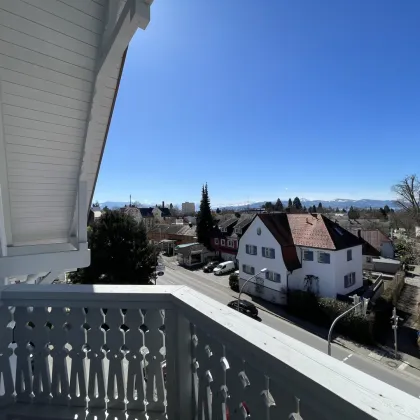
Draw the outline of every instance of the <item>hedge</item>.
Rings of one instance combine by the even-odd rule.
[[[288,293],[288,301],[287,308],[290,313],[298,317],[309,321],[315,324],[329,329],[334,319],[351,307],[350,304],[331,298],[321,298],[312,293],[298,290],[290,290]],[[372,344],[374,340],[372,331],[373,321],[371,316],[364,317],[355,312],[351,312],[343,318],[336,324],[335,331],[340,333],[356,341],[366,344]]]
[[[239,278],[237,274],[233,273],[229,276],[229,285],[231,289],[237,292],[239,292]]]

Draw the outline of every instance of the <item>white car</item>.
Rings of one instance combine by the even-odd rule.
[[[235,265],[233,261],[227,261],[219,264],[213,271],[213,272],[215,275],[219,275],[231,272],[235,270]]]

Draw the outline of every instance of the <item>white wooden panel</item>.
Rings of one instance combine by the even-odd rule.
[[[58,183],[54,184],[52,183],[18,182],[11,182],[9,179],[9,188],[11,192],[18,192],[25,191],[25,194],[31,195],[35,195],[40,194],[40,191],[50,192],[54,193],[63,194],[68,194],[68,192],[77,193],[77,185],[75,181],[71,183]]]
[[[87,29],[97,34],[102,34],[103,28],[103,12],[98,16],[92,16],[66,4],[55,0],[29,0],[28,3],[48,13],[65,19],[65,20],[73,23],[79,27]]]
[[[0,25],[10,28],[17,29],[21,32],[38,39],[58,46],[62,46],[64,49],[78,53],[87,57],[95,57],[97,53],[98,48],[85,42],[77,40],[75,37],[69,36],[57,31],[24,18],[8,12],[2,9],[0,16]]]
[[[95,2],[88,0],[60,0],[61,2],[73,7],[76,9],[81,11],[91,16],[95,17],[104,16],[105,12],[105,8],[106,2]]]
[[[92,83],[88,81],[49,69],[45,67],[27,62],[22,59],[18,59],[1,54],[0,55],[0,68],[2,68],[14,71],[18,71],[24,74],[72,88],[83,90],[87,92],[92,92]]]
[[[12,125],[8,125],[5,129],[5,133],[9,139],[9,136],[26,138],[28,139],[45,140],[50,142],[65,143],[82,146],[84,140],[82,136],[67,135],[62,133],[58,134],[55,132],[51,132],[26,128],[21,127]],[[60,148],[62,146],[56,146]]]
[[[0,40],[0,50],[4,56],[18,59],[30,63],[34,64],[43,68],[51,70],[76,78],[82,79],[88,82],[93,82],[95,78],[94,71],[83,68],[69,63],[40,53],[27,48],[22,47]]]
[[[7,155],[8,163],[9,161],[12,165],[15,161],[19,162],[42,163],[49,164],[53,164],[57,166],[64,165],[79,167],[79,159],[74,159],[58,157],[53,158],[49,156],[28,155],[20,153],[8,152]]]
[[[28,146],[34,148],[48,149],[64,151],[68,152],[77,153],[81,156],[82,150],[82,145],[78,142],[73,143],[50,141],[41,139],[37,139],[17,136],[10,135],[6,135],[6,144],[17,146],[17,145],[24,146]]]
[[[14,0],[3,3],[3,8],[7,11],[23,17],[29,20],[75,38],[86,43],[96,47],[100,46],[101,37],[100,35],[66,20],[64,18],[56,16],[22,1],[23,0]]]
[[[85,111],[71,108],[59,106],[54,104],[50,104],[41,100],[30,99],[25,97],[4,93],[2,97],[3,101],[3,104],[9,105],[17,107],[21,109],[27,109],[36,110],[40,112],[61,116],[65,115],[70,118],[82,121],[86,121],[89,112]]]
[[[39,39],[14,29],[1,25],[0,26],[0,40],[28,49],[73,65],[93,71],[95,68],[95,56],[88,57],[65,49],[61,46],[56,45],[52,43],[44,41],[44,42]]]
[[[55,178],[78,179],[78,171],[75,170],[74,166],[54,165],[49,165],[34,163],[31,164],[23,162],[14,162],[14,164],[8,167],[8,176],[30,176],[32,175],[34,179],[41,177],[46,178]]]
[[[58,199],[63,199],[69,196],[73,196],[76,194],[76,190],[66,189],[56,190],[48,189],[41,190],[41,189],[36,190],[28,189],[18,189],[10,189],[10,194],[14,202],[22,201],[21,198],[27,198],[31,200],[41,197],[55,197]]]
[[[48,94],[54,94],[58,96],[67,98],[71,101],[75,100],[78,101],[83,101],[90,105],[91,95],[91,88],[87,91],[78,89],[46,80],[45,80],[18,72],[2,68],[1,70],[2,86],[7,84],[5,82],[13,83],[16,86],[20,86],[24,89],[28,89],[28,96],[33,88],[37,93],[39,91]],[[0,62],[0,68],[3,66]]]
[[[72,215],[73,208],[60,206],[58,211],[56,207],[52,207],[45,204],[44,206],[40,207],[35,207],[17,206],[14,212],[13,217],[17,218],[24,217],[22,218],[28,217],[26,218],[35,217],[52,217],[58,214],[62,215],[66,217]]]
[[[9,94],[29,100],[39,101],[40,102],[50,104],[67,109],[77,110],[79,112],[83,112],[84,118],[87,116],[91,105],[86,101],[76,100],[65,96],[47,92],[40,90],[8,82],[3,81],[2,84],[3,102],[5,97]]]
[[[73,136],[83,137],[85,130],[73,127],[48,123],[42,121],[38,121],[14,116],[4,115],[4,126],[10,125],[34,130],[38,130],[46,132],[54,133],[58,137],[62,134]]]
[[[77,185],[77,178],[53,177],[55,178],[38,176],[20,175],[9,175],[9,184],[11,187],[21,185],[34,185],[31,187],[35,189],[40,188],[69,188]]]
[[[32,120],[60,125],[67,127],[71,127],[83,130],[87,121],[49,113],[45,111],[38,111],[33,109],[29,109],[16,106],[5,103],[3,106],[3,115],[11,116],[15,117],[19,117]]]
[[[77,177],[78,173],[78,167],[71,165],[45,163],[31,162],[14,161],[10,161],[10,164],[8,161],[8,173],[13,173],[13,169],[23,169],[30,173],[30,171],[38,171],[42,172],[47,176],[66,176],[70,175],[76,177]],[[34,177],[38,174],[34,173]]]
[[[74,160],[72,159],[78,160],[82,157],[80,152],[73,152],[65,151],[54,149],[49,149],[37,147],[17,145],[11,144],[6,144],[6,152],[11,153],[41,156],[56,158],[64,158],[70,160]]]
[[[33,234],[25,233],[21,234],[17,234],[14,240],[14,245],[25,245],[33,243],[50,243],[49,239],[55,242],[53,243],[65,242],[68,240],[68,236],[67,232],[63,230],[51,231],[45,231],[46,226],[42,225],[40,232]]]

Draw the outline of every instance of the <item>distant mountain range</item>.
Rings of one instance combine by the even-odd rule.
[[[315,205],[316,207],[321,202],[322,206],[327,208],[330,207],[334,209],[338,208],[340,209],[348,209],[352,206],[358,208],[379,208],[383,207],[387,205],[391,208],[395,208],[395,202],[391,200],[384,200],[364,199],[356,200],[346,199],[324,200],[308,200],[304,198],[300,198],[302,205],[307,207]],[[221,209],[228,210],[239,210],[249,208],[259,208],[263,206],[266,202],[256,202],[245,205],[239,205],[220,207]],[[283,205],[287,208],[288,201],[282,200]],[[276,200],[273,201],[273,205]]]
[[[330,207],[334,209],[339,208],[341,211],[343,208],[347,210],[352,206],[358,208],[380,208],[387,205],[391,208],[396,208],[394,200],[385,200],[363,199],[357,200],[345,199],[323,200],[308,200],[304,198],[300,198],[302,205],[307,207],[315,205],[316,207],[321,202],[323,207]],[[260,208],[266,203],[262,201],[260,202],[256,202],[245,204],[226,206],[219,206],[220,209],[227,210],[243,210],[249,208],[255,209],[256,208]],[[129,204],[129,202],[121,202],[107,201],[99,204],[102,209],[106,206],[111,209],[124,207],[124,206]],[[148,204],[140,204],[140,207],[154,207],[154,205]],[[282,201],[284,207],[287,207],[288,202],[283,200]],[[197,210],[200,204],[196,204]],[[273,204],[274,204],[276,200],[272,200]],[[181,206],[176,204],[179,208]]]

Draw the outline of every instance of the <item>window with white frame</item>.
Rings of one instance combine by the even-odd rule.
[[[217,246],[219,244],[219,240],[220,239],[216,238],[215,237],[214,242]]]
[[[319,252],[318,255],[318,263],[329,264],[330,264],[330,254],[325,252]]]
[[[352,259],[352,250],[350,249],[348,250],[347,251],[347,261],[351,261]]]
[[[254,267],[249,265],[243,264],[242,267],[243,272],[250,275],[255,275],[255,269]]]
[[[229,247],[233,247],[233,241],[232,240],[228,240],[227,242],[227,246]]]
[[[281,281],[281,275],[278,273],[270,271],[266,271],[265,274],[266,281],[267,280],[269,280],[273,282],[280,283]]]
[[[266,258],[275,259],[275,249],[272,248],[262,247],[262,256]]]
[[[221,239],[221,241],[220,241],[222,246],[225,246],[225,241],[226,243],[225,239]]]
[[[303,259],[306,261],[313,261],[314,259],[313,251],[311,250],[304,250],[303,253]]]
[[[366,256],[366,262],[368,263],[372,263],[372,257],[370,256]]]
[[[257,246],[246,244],[246,253],[252,255],[257,255]]]
[[[350,287],[354,285],[356,281],[355,272],[353,272],[344,276],[344,287],[346,288]]]
[[[235,228],[234,231],[236,234],[241,234],[242,233],[242,229],[240,228]]]
[[[233,248],[237,249],[238,244],[237,240],[232,240],[233,244]]]

